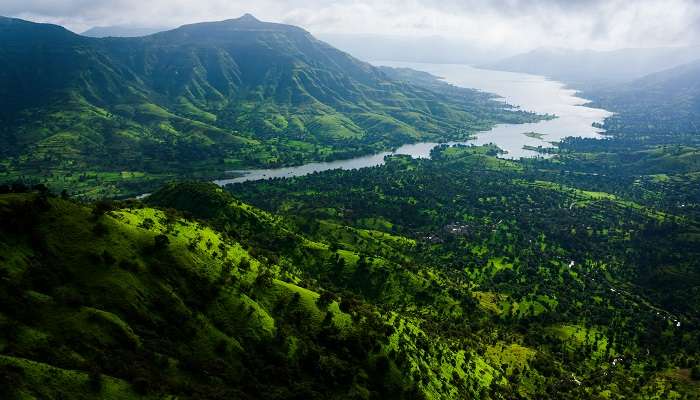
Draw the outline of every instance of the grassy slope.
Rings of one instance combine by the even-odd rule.
[[[412,287],[399,271],[385,272],[379,264],[371,266],[370,282],[402,282],[396,292],[416,294],[412,297],[386,297],[387,289],[381,291],[383,303],[421,315],[421,326],[442,336],[455,326],[452,321],[469,316],[472,326],[458,326],[456,337],[467,338],[470,328],[476,331],[492,366],[530,392],[547,386],[552,372],[544,364],[562,372],[562,379],[584,381],[584,386],[567,387],[565,394],[581,397],[609,396],[620,385],[640,384],[644,392],[678,384],[687,393],[695,393],[693,387],[675,380],[664,383],[664,364],[683,369],[687,358],[697,357],[697,347],[692,344],[697,318],[697,263],[693,255],[697,246],[697,224],[691,219],[630,200],[626,194],[615,195],[560,183],[561,176],[531,170],[536,163],[520,164],[488,157],[486,148],[450,148],[436,153],[434,162],[393,158],[386,166],[355,172],[338,171],[280,182],[259,182],[230,186],[232,193],[264,208],[286,214],[303,230],[319,240],[338,241],[338,245],[378,252],[376,245],[346,238],[347,233],[374,226],[389,235],[416,238],[417,249],[404,248],[402,255],[420,264]],[[636,354],[630,371],[607,369],[616,354]],[[431,294],[441,293],[438,288],[449,288],[450,295],[441,300],[439,295],[421,299],[422,286]],[[526,357],[527,373],[513,374],[510,365],[518,362]],[[461,290],[473,297],[481,314],[456,294]],[[464,233],[450,234],[446,227],[455,223],[468,227]],[[655,368],[662,376],[659,382],[639,371]],[[683,315],[684,333],[677,332],[672,320]],[[411,262],[394,260],[410,271]],[[646,347],[658,352],[656,356],[646,355]],[[427,239],[432,234],[442,238],[438,242]],[[371,299],[373,291],[359,291]],[[494,326],[477,322],[491,320]],[[643,278],[651,273],[659,279]],[[680,338],[679,347],[671,344]],[[504,363],[497,358],[503,352]]]
[[[65,188],[90,198],[135,194],[151,191],[160,183],[177,176],[214,178],[228,169],[298,164],[306,161],[338,159],[383,150],[414,141],[464,138],[499,122],[534,120],[537,116],[507,108],[484,93],[433,83],[398,81],[379,70],[325,44],[299,28],[245,18],[228,21],[190,25],[144,38],[98,39],[77,36],[60,27],[10,19],[0,20],[0,62],[9,66],[0,77],[0,181],[43,180],[57,191]]]
[[[658,325],[657,307],[636,294],[616,295],[610,288],[634,291],[613,276],[614,267],[592,260],[572,270],[567,264],[571,256],[555,237],[541,235],[524,249],[514,237],[515,220],[480,239],[479,235],[432,246],[406,228],[424,220],[408,221],[399,217],[408,212],[402,201],[425,211],[448,204],[431,189],[435,183],[446,196],[454,184],[479,189],[474,195],[494,213],[483,220],[477,209],[460,211],[467,221],[498,221],[501,204],[512,196],[532,204],[576,203],[575,212],[601,216],[597,203],[613,203],[610,213],[630,212],[642,219],[664,219],[646,208],[607,194],[578,190],[542,181],[529,185],[508,177],[515,192],[492,196],[487,185],[437,183],[421,162],[398,158],[382,169],[392,170],[394,185],[366,191],[359,185],[346,201],[359,195],[394,204],[375,216],[370,210],[343,217],[352,208],[329,206],[334,192],[305,185],[302,191],[285,193],[284,218],[236,200],[215,184],[189,183],[168,185],[147,200],[164,211],[127,202],[103,215],[81,205],[31,194],[10,194],[0,197],[0,214],[11,222],[2,228],[0,242],[7,297],[0,299],[3,333],[0,346],[5,362],[22,368],[3,368],[5,379],[22,382],[21,389],[40,398],[45,394],[28,390],[40,369],[59,368],[70,381],[64,389],[43,385],[40,390],[55,393],[87,388],[97,397],[110,387],[126,396],[169,393],[184,397],[244,396],[256,392],[255,397],[395,398],[544,398],[554,390],[570,398],[607,397],[635,383],[651,398],[694,392],[674,354],[650,373],[644,372],[648,361],[633,359],[629,366],[610,367],[613,357],[641,352],[644,328],[665,336],[670,343],[686,343],[693,338],[678,338],[672,326]],[[488,149],[451,149],[435,161],[463,169],[466,177],[474,167],[485,173],[524,173],[515,163],[487,158]],[[85,373],[97,374],[103,374],[103,386],[85,386]],[[400,196],[401,187],[420,186],[425,193],[408,198]],[[552,260],[545,265],[532,265],[533,251],[546,253]],[[316,206],[294,217],[308,195]],[[274,203],[279,191],[296,182],[288,182],[264,197]],[[169,237],[167,246],[153,248],[158,234]],[[622,227],[609,235],[623,238],[629,233]],[[272,382],[257,381],[261,375],[276,377]],[[467,260],[456,271],[455,256]],[[251,197],[252,184],[238,194]],[[410,170],[412,179],[400,175]]]
[[[11,277],[12,298],[3,297],[2,322],[4,327],[2,344],[3,364],[17,367],[3,369],[19,375],[22,388],[37,397],[80,392],[85,373],[73,372],[99,370],[106,376],[94,395],[107,396],[113,392],[128,397],[134,395],[128,385],[110,375],[129,381],[142,391],[204,392],[208,374],[244,374],[252,349],[266,343],[292,355],[294,346],[277,342],[279,330],[283,328],[287,342],[297,336],[301,342],[323,330],[334,329],[350,337],[360,323],[354,323],[335,305],[330,305],[331,325],[324,323],[325,311],[319,309],[315,301],[318,294],[275,279],[259,280],[264,267],[237,244],[225,239],[209,228],[182,220],[168,220],[164,213],[150,209],[122,209],[96,218],[84,207],[52,198],[38,217],[24,216],[18,209],[35,207],[35,195],[8,195],[1,198],[0,209],[4,217],[18,218],[22,224],[18,232],[4,228],[0,237],[4,248],[2,272]],[[167,248],[156,250],[152,248],[156,234],[165,234],[171,239]],[[69,384],[41,385],[32,391],[33,383],[47,374],[57,381]],[[221,365],[203,377],[197,368],[214,368],[216,359]],[[59,369],[22,359],[36,360],[51,364]],[[17,301],[24,303],[21,310],[10,307]],[[300,324],[297,329],[288,324]]]
[[[327,245],[295,235],[299,248],[278,249],[268,244],[268,251],[276,250],[280,257],[274,265],[264,253],[255,259],[240,244],[200,223],[186,220],[151,208],[121,208],[96,217],[88,208],[65,201],[31,194],[9,194],[0,198],[0,213],[14,223],[3,228],[0,238],[3,247],[2,270],[9,279],[1,305],[3,375],[22,393],[39,397],[78,393],[86,398],[112,395],[126,398],[162,393],[208,397],[217,392],[241,395],[261,390],[254,375],[261,368],[281,368],[286,372],[260,395],[285,398],[293,393],[323,393],[324,398],[360,393],[376,395],[389,390],[396,396],[422,393],[429,398],[449,398],[468,390],[464,383],[474,379],[474,368],[488,368],[478,355],[470,352],[471,364],[463,361],[465,352],[452,349],[447,343],[430,338],[410,317],[400,317],[359,301],[349,292],[325,305],[318,302],[319,293],[293,284],[301,279],[291,261],[324,259],[331,254]],[[236,201],[226,206],[243,215],[239,221],[229,220],[229,226],[241,226],[247,248],[257,240],[245,233],[246,221],[253,221],[257,229],[272,232],[287,232],[277,218]],[[417,281],[408,285],[424,285],[419,277],[404,273],[406,277],[385,288],[387,299],[406,290],[403,301],[413,301],[405,279]],[[348,273],[357,268],[358,256],[346,250]],[[303,366],[312,360],[323,364],[320,377]],[[154,248],[155,237],[162,233],[170,239],[165,248]],[[378,257],[373,263],[398,272],[399,266]],[[57,384],[34,386],[35,381],[48,373]],[[388,236],[380,238],[395,246],[396,241],[411,244],[408,240]],[[446,386],[440,380],[452,381],[455,373],[461,378]],[[389,246],[375,245],[390,257]],[[309,252],[301,258],[295,253],[302,248]],[[284,380],[285,373],[295,377],[294,383]],[[366,293],[381,293],[367,284]],[[442,373],[432,368],[446,362]],[[260,346],[271,348],[259,355]],[[90,379],[101,382],[91,387]],[[392,338],[384,339],[388,328]],[[489,380],[475,385],[489,386]],[[385,358],[390,352],[397,360]]]

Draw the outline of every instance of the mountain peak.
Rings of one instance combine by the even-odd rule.
[[[245,13],[244,15],[237,19],[240,21],[243,22],[262,22],[256,18],[256,17],[249,13]]]
[[[261,21],[251,14],[247,13],[240,17],[236,18],[219,21],[194,23],[195,24],[184,25],[172,31],[164,32],[167,36],[176,33],[186,33],[189,35],[200,35],[204,34],[210,39],[216,34],[228,36],[232,32],[241,32],[245,31],[252,32],[307,32],[301,28],[290,25]]]

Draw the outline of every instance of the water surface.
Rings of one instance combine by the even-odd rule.
[[[557,115],[555,119],[523,124],[499,124],[490,130],[476,133],[474,139],[464,142],[448,142],[448,144],[472,144],[479,145],[493,143],[506,152],[501,157],[512,158],[530,157],[540,155],[536,151],[525,149],[526,146],[547,148],[566,137],[600,137],[601,130],[592,126],[595,122],[599,123],[612,114],[605,110],[585,107],[587,100],[577,97],[575,90],[569,89],[561,82],[553,81],[536,75],[479,69],[465,65],[392,62],[375,62],[375,64],[396,67],[406,67],[428,72],[440,77],[449,83],[462,87],[473,88],[501,96],[497,101],[504,101],[523,110],[544,114]],[[343,160],[328,162],[316,162],[293,167],[231,171],[242,176],[215,181],[218,185],[264,179],[293,177],[334,169],[344,169],[348,170],[374,166],[383,164],[385,156],[395,154],[409,155],[415,158],[430,158],[430,151],[439,143],[431,142],[422,142],[402,146],[392,152],[385,152]],[[533,132],[540,135],[524,135]]]

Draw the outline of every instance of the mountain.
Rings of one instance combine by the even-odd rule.
[[[622,135],[631,135],[643,138],[648,142],[662,144],[700,144],[700,60],[643,77],[632,82],[586,93],[596,104],[617,113],[606,121],[605,126],[611,134]]]
[[[90,38],[74,34],[61,27],[5,18],[0,21],[0,62],[7,66],[0,73],[0,180],[41,178],[57,189],[70,186],[86,193],[98,188],[102,193],[123,194],[125,185],[133,184],[129,192],[146,191],[143,182],[185,175],[212,177],[232,168],[297,164],[309,160],[328,160],[386,149],[422,139],[434,140],[464,138],[471,132],[485,129],[498,122],[534,120],[536,116],[509,109],[491,100],[491,95],[469,90],[436,91],[423,85],[392,79],[382,71],[320,41],[299,27],[259,21],[249,14],[237,19],[190,25],[140,38]]]
[[[116,26],[93,27],[81,33],[82,36],[98,38],[113,37],[138,37],[145,36],[164,31],[170,28],[158,27],[137,26],[123,25],[118,25]]]
[[[342,50],[347,52],[358,58],[373,61],[395,61],[433,63],[476,64],[492,63],[512,54],[505,52],[499,48],[487,47],[481,47],[470,41],[436,36],[414,37],[408,36],[367,34],[340,34],[328,33],[317,35],[323,40]]]
[[[581,50],[550,48],[539,48],[526,53],[510,57],[494,63],[485,64],[485,68],[542,75],[561,81],[579,88],[591,89],[631,81],[649,74],[667,69],[700,59],[700,47],[679,47],[636,49],[626,49],[607,51]]]

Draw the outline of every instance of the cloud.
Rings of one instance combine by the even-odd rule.
[[[93,26],[120,25],[155,26],[177,26],[185,23],[232,18],[249,11],[262,19],[299,25],[315,33],[366,33],[423,36],[436,35],[468,41],[485,46],[521,49],[546,46],[608,49],[626,47],[641,47],[692,44],[700,39],[700,2],[693,0],[404,0],[257,0],[253,2],[233,0],[3,0],[0,4],[0,14],[40,21],[60,23],[78,32]]]

